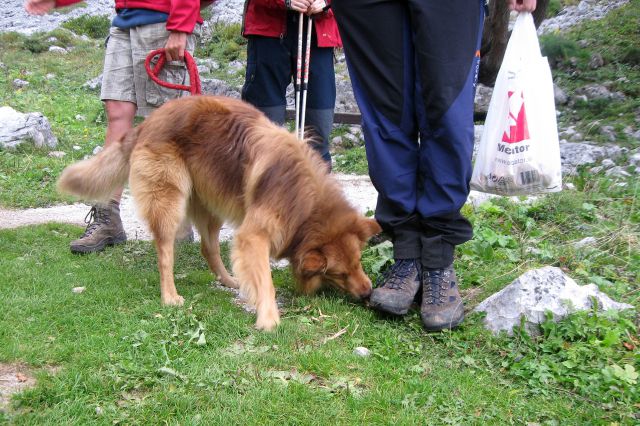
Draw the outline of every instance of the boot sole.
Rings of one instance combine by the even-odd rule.
[[[407,314],[409,310],[410,306],[406,307],[398,307],[380,304],[370,300],[369,302],[369,306],[374,309],[378,311],[398,316],[402,316]]]
[[[437,326],[429,326],[425,325],[423,320],[423,326],[426,331],[434,332],[438,332],[447,329],[451,330],[459,326],[464,320],[464,316],[463,314],[460,318],[453,322],[444,324],[445,325]]]
[[[126,242],[126,234],[121,234],[114,237],[110,237],[103,240],[98,244],[90,246],[78,245],[75,246],[71,245],[69,250],[73,253],[78,254],[86,254],[90,253],[103,251],[107,246],[112,246]]]

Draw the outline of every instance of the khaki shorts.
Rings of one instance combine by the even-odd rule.
[[[137,115],[145,117],[168,100],[188,95],[189,92],[166,88],[158,85],[149,78],[144,67],[146,56],[153,50],[164,47],[169,36],[170,32],[166,30],[166,23],[157,23],[126,29],[111,27],[105,57],[101,94],[101,100],[114,100],[131,102],[137,104]],[[159,76],[160,79],[171,83],[189,85],[189,76],[184,62],[178,61],[172,61],[166,63]],[[187,50],[193,55],[196,39],[200,32],[200,25],[197,24],[194,32],[187,37]]]

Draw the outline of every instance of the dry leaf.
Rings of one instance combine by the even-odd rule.
[[[333,335],[324,339],[323,344],[335,339],[339,337],[343,334],[346,333],[348,326],[345,327]]]

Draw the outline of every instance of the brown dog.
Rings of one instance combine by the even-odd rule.
[[[241,101],[222,97],[197,96],[178,99],[166,103],[120,141],[91,158],[70,166],[64,170],[58,183],[60,190],[88,199],[104,200],[128,180],[140,214],[146,219],[155,239],[157,251],[162,303],[166,305],[181,305],[184,300],[176,291],[173,278],[174,240],[178,228],[186,215],[192,220],[201,236],[201,251],[213,271],[225,286],[239,288],[257,310],[257,329],[271,330],[280,322],[270,270],[269,258],[289,258],[300,291],[312,294],[325,281],[358,298],[370,296],[371,284],[360,263],[361,251],[368,238],[381,231],[376,221],[362,216],[351,206],[317,154],[292,134],[272,123],[258,110]],[[236,226],[232,255],[233,270],[238,282],[227,272],[220,257],[218,235],[224,220]]]

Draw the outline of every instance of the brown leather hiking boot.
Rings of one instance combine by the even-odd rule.
[[[101,204],[95,204],[85,218],[85,221],[88,225],[82,237],[70,243],[70,248],[72,253],[89,253],[102,251],[107,246],[118,244],[125,242],[127,238],[121,222],[119,204],[114,201],[110,201],[107,205]]]
[[[369,305],[375,309],[396,315],[403,315],[407,313],[420,287],[420,283],[421,265],[418,259],[398,259],[382,277],[382,286],[373,289],[370,299]]]
[[[421,316],[424,327],[430,331],[439,331],[445,329],[451,329],[459,325],[464,320],[464,311],[463,302],[458,290],[458,284],[456,275],[452,265],[439,269],[431,269],[423,268],[422,275],[422,288],[423,294],[421,308]]]
[[[180,226],[176,234],[175,242],[193,242],[195,238],[191,222],[189,220],[185,220]]]

